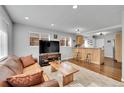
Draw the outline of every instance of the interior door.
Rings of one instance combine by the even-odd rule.
[[[113,40],[109,40],[105,41],[104,51],[105,55],[105,57],[108,57],[113,58],[114,56],[114,48],[115,44],[114,46],[114,40],[112,39]]]

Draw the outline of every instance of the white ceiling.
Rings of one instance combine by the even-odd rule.
[[[105,28],[110,28],[115,26],[116,30],[120,30],[121,26],[121,12],[124,11],[124,6],[118,5],[97,5],[82,5],[78,6],[78,8],[74,10],[72,7],[72,5],[20,5],[22,6],[16,5],[10,5],[12,6],[7,5],[5,7],[14,23],[19,23],[29,25],[46,29],[60,31],[72,33],[73,33],[77,32],[74,30],[77,28],[79,28],[82,33],[89,32],[93,31],[91,32],[99,31]],[[29,17],[29,20],[25,20],[24,16],[25,17]],[[51,24],[56,24],[52,27],[51,28]],[[104,29],[106,30],[108,29]]]

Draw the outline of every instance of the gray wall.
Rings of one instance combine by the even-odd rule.
[[[57,32],[43,29],[30,26],[19,24],[14,24],[13,28],[14,30],[14,51],[15,55],[20,56],[29,55],[27,54],[32,54],[33,56],[38,58],[39,54],[39,47],[37,46],[33,47],[29,46],[29,33],[32,32],[38,32],[42,33],[40,32],[48,33],[50,34],[51,40],[53,40],[53,36],[54,34],[58,34],[58,37],[63,36],[69,36],[73,39],[75,39],[75,35],[61,32]],[[60,51],[62,56],[62,60],[67,59],[72,57],[72,47],[60,47]]]
[[[9,17],[5,11],[3,7],[4,6],[0,6],[0,17],[2,17],[8,24],[8,29],[7,27],[8,31],[7,29],[8,33],[8,54],[11,55],[13,54],[13,38],[12,34],[13,36],[12,31],[12,23]]]

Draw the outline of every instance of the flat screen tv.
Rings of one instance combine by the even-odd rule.
[[[39,51],[40,55],[42,53],[53,53],[57,52],[58,54],[59,50],[59,41],[46,41],[40,40],[39,43]]]

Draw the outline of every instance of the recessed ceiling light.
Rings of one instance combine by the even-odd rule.
[[[77,9],[78,6],[77,5],[73,5],[73,9]]]
[[[52,28],[55,24],[51,24]]]
[[[79,31],[79,29],[76,29],[76,31]]]
[[[28,18],[30,17],[25,17],[26,20],[30,19]]]

